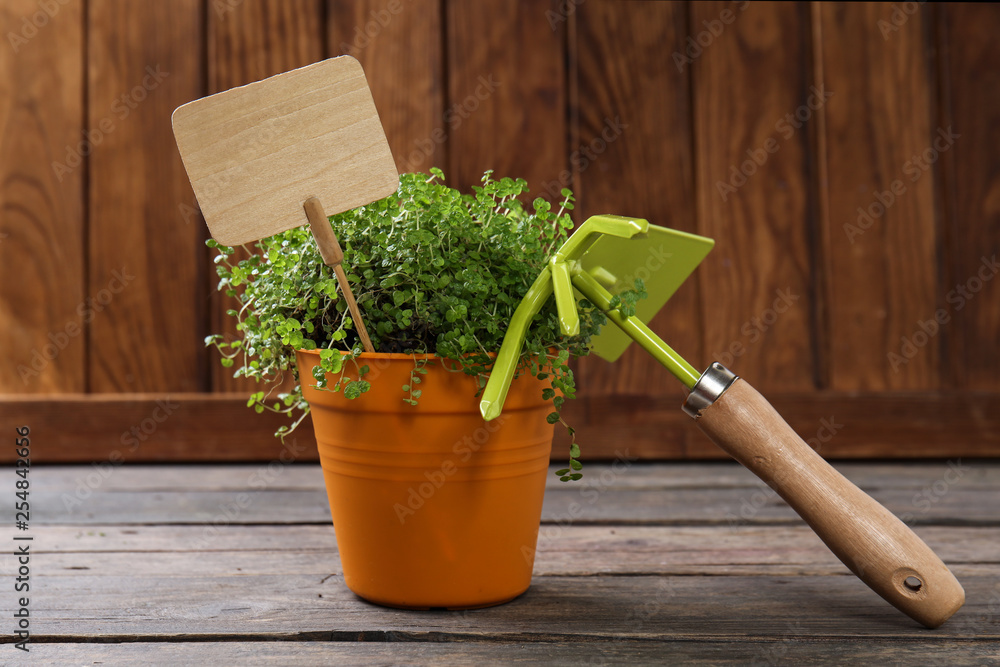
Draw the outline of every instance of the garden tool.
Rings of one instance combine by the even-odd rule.
[[[762,395],[720,363],[712,363],[704,373],[699,373],[646,325],[715,244],[711,239],[651,225],[645,220],[603,215],[586,220],[552,257],[515,311],[481,400],[481,413],[487,421],[499,416],[520,355],[527,327],[551,295],[555,298],[562,334],[578,334],[577,293],[605,313],[617,328],[605,327],[593,341],[593,351],[606,360],[615,361],[633,340],[651,354],[691,391],[681,407],[715,443],[768,484],[805,520],[834,553],[860,579],[898,609],[929,628],[940,626],[965,603],[964,589],[936,554],[905,524],[835,470],[793,431]],[[634,278],[644,276],[648,298],[638,302],[634,316],[624,316],[612,301],[615,294],[632,287]]]
[[[342,265],[343,253],[327,217],[384,198],[398,189],[398,174],[361,65],[355,58],[342,55],[187,103],[173,111],[172,124],[179,151],[207,225],[217,242],[230,246],[252,242],[297,227],[308,221],[324,262],[333,269],[366,352],[374,351]]]

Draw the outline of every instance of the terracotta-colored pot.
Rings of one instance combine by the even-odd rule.
[[[430,354],[419,388],[423,391],[416,407],[403,402],[414,361],[413,355],[366,353],[357,362],[370,367],[371,390],[356,399],[312,387],[312,370],[320,359],[316,351],[298,351],[297,359],[304,395],[310,405],[346,585],[359,596],[377,604],[407,608],[474,608],[504,603],[523,593],[530,584],[553,432],[545,418],[552,405],[540,397],[548,383],[526,375],[512,383],[501,418],[485,423],[479,412],[475,378],[446,369],[441,360]],[[348,361],[346,375],[356,380],[355,366]]]

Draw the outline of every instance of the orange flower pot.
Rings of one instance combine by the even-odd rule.
[[[448,370],[434,355],[420,355],[428,360],[417,407],[402,402],[414,363],[412,355],[364,353],[357,362],[370,367],[371,390],[356,399],[311,387],[312,369],[320,361],[317,351],[298,351],[297,359],[304,395],[310,405],[346,586],[365,600],[392,607],[465,609],[501,604],[523,593],[530,584],[553,433],[545,418],[552,406],[540,397],[548,383],[526,375],[513,382],[501,418],[485,423],[479,413],[475,378]],[[353,363],[346,363],[347,375],[356,379]]]

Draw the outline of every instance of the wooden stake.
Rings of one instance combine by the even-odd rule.
[[[316,241],[325,264],[333,268],[340,288],[350,310],[354,322],[366,352],[375,352],[343,268],[342,263],[344,258],[342,250],[322,206],[321,202],[314,196],[304,202],[304,208],[314,237]]]

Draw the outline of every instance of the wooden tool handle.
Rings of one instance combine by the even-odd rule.
[[[737,378],[714,403],[701,411],[697,424],[712,440],[769,485],[804,519],[842,562],[873,590],[904,613],[931,629],[940,626],[965,603],[964,589],[945,565],[925,543],[894,515],[836,471],[803,441],[779,415],[765,398],[746,382]]]
[[[316,241],[325,264],[333,268],[340,287],[349,309],[365,351],[370,353],[375,351],[365,326],[342,264],[344,257],[342,249],[331,226],[320,201],[314,196],[304,202],[304,206],[313,236]]]

